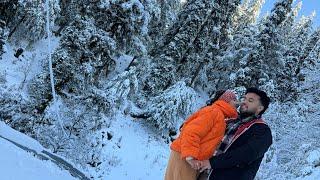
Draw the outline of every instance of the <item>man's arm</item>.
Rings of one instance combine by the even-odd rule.
[[[256,124],[251,127],[248,131],[252,131],[253,133],[251,137],[248,140],[247,144],[243,144],[243,145],[233,150],[227,151],[226,153],[210,158],[210,164],[212,169],[227,168],[233,167],[236,166],[241,166],[245,164],[248,164],[259,158],[263,156],[264,154],[268,149],[272,143],[272,137],[270,129],[267,125],[263,124]]]

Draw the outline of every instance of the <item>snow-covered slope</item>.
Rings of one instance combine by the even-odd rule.
[[[56,179],[65,180],[70,180],[75,179],[67,170],[63,170],[53,163],[51,161],[41,160],[37,158],[31,153],[27,152],[5,139],[6,138],[28,146],[37,151],[43,148],[38,142],[25,135],[14,130],[9,127],[2,122],[0,122],[0,136],[1,134],[0,143],[0,155],[0,173],[1,179],[8,180],[58,180]]]
[[[135,121],[128,117],[118,116],[117,118],[111,126],[112,131],[110,132],[114,134],[111,140],[110,144],[115,144],[112,146],[110,146],[105,149],[104,153],[111,154],[110,158],[114,159],[108,162],[114,162],[108,172],[104,179],[109,180],[114,180],[118,179],[125,180],[149,180],[147,179],[159,180],[163,179],[163,175],[165,170],[169,154],[169,149],[168,145],[163,142],[160,137],[158,138],[154,137],[154,134],[145,126],[140,122]]]

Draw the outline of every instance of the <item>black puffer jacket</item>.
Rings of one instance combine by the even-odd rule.
[[[253,180],[258,170],[265,153],[268,149],[272,143],[272,137],[270,128],[266,124],[258,123],[253,125],[247,130],[239,137],[233,143],[225,153],[211,158],[210,163],[213,171],[210,177],[211,180]]]

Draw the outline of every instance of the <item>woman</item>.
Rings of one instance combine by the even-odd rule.
[[[165,176],[165,180],[196,180],[199,171],[195,170],[198,166],[198,160],[204,160],[208,159],[213,155],[214,151],[224,136],[226,126],[225,119],[233,118],[237,118],[237,113],[236,108],[238,103],[237,101],[236,94],[230,90],[218,92],[212,102],[207,106],[202,108],[190,116],[183,124],[179,137],[173,141],[170,147],[172,151],[171,152]]]

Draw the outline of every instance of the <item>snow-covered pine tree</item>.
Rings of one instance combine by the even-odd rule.
[[[8,25],[9,23],[13,23],[12,18],[16,15],[17,7],[19,3],[19,1],[17,0],[3,0],[1,1],[0,2],[0,15],[1,13],[0,20],[3,21],[4,21],[5,25]]]
[[[46,36],[46,11],[45,0],[35,1],[23,0],[19,1],[15,15],[16,16],[12,16],[13,20],[8,23],[9,29],[10,27],[9,39],[16,43],[20,42],[23,40],[27,41],[29,45],[33,44],[36,41]],[[54,22],[56,16],[59,12],[60,8],[57,0],[51,0],[49,5],[50,17],[50,22]],[[52,23],[49,27],[53,27]]]
[[[228,70],[232,65],[229,60],[221,61],[220,55],[225,52],[227,48],[231,43],[233,37],[232,32],[232,18],[240,2],[241,1],[233,0],[229,1],[215,1],[213,8],[212,13],[208,19],[207,23],[194,43],[203,46],[195,51],[191,50],[189,61],[185,65],[185,70],[190,69],[194,69],[188,73],[191,73],[191,80],[190,85],[203,89],[210,94],[217,89],[229,87],[230,83],[227,77],[226,73],[229,73]],[[182,73],[188,75],[187,70]],[[195,70],[194,66],[198,67]]]
[[[115,68],[115,61],[111,58],[115,49],[115,42],[110,38],[106,32],[94,26],[91,19],[81,19],[80,17],[62,31],[62,35],[59,47],[53,52],[53,68],[55,76],[56,90],[59,97],[59,108],[55,108],[51,103],[52,97],[50,93],[50,84],[48,70],[44,67],[42,72],[32,79],[28,87],[30,96],[34,103],[35,107],[45,117],[40,121],[48,123],[43,124],[39,123],[34,125],[38,132],[42,132],[36,138],[47,147],[63,155],[67,156],[73,161],[79,163],[84,166],[91,161],[91,156],[100,156],[87,153],[91,145],[89,142],[90,137],[92,136],[103,127],[106,114],[112,109],[109,97],[100,89],[104,83],[100,83],[102,78],[106,80],[106,76]],[[58,117],[57,112],[63,120],[63,127],[69,137],[66,137],[57,121]],[[78,149],[71,146],[78,144]],[[91,153],[97,153],[93,149]]]
[[[154,95],[164,90],[175,83],[180,77],[176,77],[177,72],[178,64],[185,60],[189,50],[194,47],[194,42],[202,28],[204,27],[203,25],[207,18],[210,14],[212,9],[213,2],[209,0],[193,0],[187,2],[179,13],[177,20],[169,30],[167,34],[163,38],[160,44],[152,49],[149,54],[153,58],[151,70],[145,80],[144,79],[143,91],[150,95]]]
[[[255,24],[259,15],[261,9],[263,4],[264,4],[265,0],[244,0],[241,5],[238,6],[237,9],[232,18],[232,31],[236,32],[241,30],[249,25]]]
[[[319,56],[320,55],[316,53],[319,52],[320,34],[320,28],[318,28],[311,34],[306,43],[302,56],[299,57],[297,68],[295,74],[302,80],[304,79],[303,76],[302,70],[307,67],[314,66],[318,60]]]
[[[183,80],[190,86],[196,78],[204,65],[203,62],[207,59],[211,59],[212,55],[210,53],[215,52],[227,39],[230,25],[230,16],[234,11],[239,1],[220,1],[198,0],[193,0],[186,3],[181,11],[179,12],[177,20],[169,30],[162,41],[160,45],[151,50],[150,54],[153,58],[153,66],[149,75],[144,84],[144,91],[152,94],[156,94],[162,91],[179,80]],[[204,57],[208,55],[209,53],[209,57]]]
[[[138,96],[139,92],[139,86],[138,75],[136,71],[136,67],[133,67],[128,70],[121,73],[115,76],[113,79],[106,83],[105,87],[105,91],[106,95],[107,96],[113,111],[121,110],[123,106],[125,108],[124,112],[125,114],[131,111],[131,100],[132,100],[136,101],[134,102],[141,101],[141,97]]]
[[[16,7],[18,3],[18,0],[1,0],[0,3],[1,7],[0,5],[0,10],[1,14],[0,19],[6,22],[7,23],[10,19],[11,18],[12,18],[15,13]]]
[[[11,0],[13,1],[7,0],[4,0],[0,1],[0,40],[0,58],[4,51],[4,45],[6,42],[8,38],[9,32],[8,23],[11,22],[12,17],[14,17],[17,8],[16,7],[18,3],[18,0]]]
[[[251,81],[251,77],[245,75],[245,72],[248,70],[247,65],[248,61],[252,58],[251,54],[255,52],[260,43],[256,38],[259,34],[259,30],[257,24],[256,24],[258,16],[264,0],[250,1],[246,0],[239,6],[236,12],[233,17],[232,26],[233,26],[232,33],[232,40],[227,49],[220,58],[219,58],[221,62],[229,62],[227,70],[220,73],[223,77],[230,80],[231,88],[239,89],[239,93],[244,87],[238,83],[240,82],[247,82]],[[220,88],[224,88],[221,85]]]
[[[271,13],[263,22],[260,33],[257,37],[259,44],[249,55],[242,69],[242,76],[236,76],[235,78],[236,86],[241,87],[246,87],[255,86],[265,90],[272,96],[276,95],[278,75],[280,73],[283,71],[284,64],[284,60],[282,54],[283,47],[279,39],[279,35],[278,31],[280,26],[287,16],[291,9],[292,0],[281,0],[276,3]]]
[[[59,46],[52,55],[53,61],[53,68],[55,76],[56,88],[58,94],[63,95],[72,94],[83,95],[92,87],[99,86],[99,82],[100,78],[104,78],[115,68],[115,62],[111,57],[115,47],[114,41],[103,31],[98,29],[93,25],[92,20],[88,19],[87,20],[77,19],[63,31],[63,35]],[[52,98],[48,93],[50,90],[50,84],[48,72],[44,65],[43,71],[33,79],[29,86],[29,93],[37,102],[38,106],[43,107],[40,109],[44,110]]]
[[[99,94],[95,94],[91,97],[77,96],[72,96],[63,99],[59,99],[59,110],[50,106],[45,110],[44,115],[41,121],[48,123],[36,124],[36,139],[45,147],[50,149],[54,152],[66,157],[74,163],[79,165],[86,170],[90,167],[97,167],[103,159],[101,152],[102,148],[106,143],[106,138],[101,137],[101,128],[105,129],[110,122],[104,113],[111,107],[106,104],[101,104],[102,101],[107,102],[106,99]],[[63,119],[63,123],[67,137],[61,130],[61,126],[56,122],[58,112]]]
[[[110,38],[111,38],[116,42],[117,46],[117,52],[120,54],[127,54],[133,56],[141,56],[147,53],[146,43],[146,39],[148,35],[148,26],[150,19],[150,15],[145,6],[151,6],[152,1],[144,1],[138,0],[132,1],[122,0],[106,1],[101,0],[96,2],[83,1],[83,6],[86,7],[85,14],[94,19],[94,24],[99,28],[108,33]]]
[[[229,68],[228,72],[224,72],[225,76],[229,79],[231,83],[230,87],[234,88],[238,88],[242,89],[243,87],[239,82],[251,82],[251,77],[245,75],[245,73],[248,69],[247,64],[252,58],[252,54],[256,52],[256,47],[260,45],[260,42],[256,38],[259,33],[257,26],[253,24],[245,26],[239,31],[238,31],[233,35],[233,39],[232,43],[228,48],[221,58],[221,61],[226,60],[232,63]]]
[[[7,31],[5,21],[4,22],[1,18],[0,21],[0,58],[5,51],[4,46],[4,45],[7,39]]]
[[[273,130],[274,140],[273,144],[265,156],[265,160],[262,164],[260,169],[257,175],[257,179],[267,179],[271,176],[277,179],[295,179],[298,177],[302,179],[319,167],[319,154],[312,154],[320,149],[319,134],[319,114],[320,90],[319,92],[320,85],[319,68],[319,50],[316,57],[318,60],[314,66],[309,69],[302,69],[304,72],[305,81],[300,83],[299,87],[300,91],[300,95],[297,101],[282,103],[273,103],[265,116]],[[290,119],[290,123],[286,122]]]
[[[162,38],[170,28],[176,20],[177,16],[178,13],[181,8],[181,1],[179,0],[152,0],[155,2],[151,2],[148,6],[144,6],[146,7],[150,15],[149,27],[148,34],[149,38],[148,40],[148,44],[150,44],[149,50],[153,48],[158,48],[158,47],[161,43]]]
[[[99,86],[99,80],[108,76],[110,72],[114,70],[115,66],[115,62],[112,58],[114,52],[116,48],[116,43],[110,38],[106,32],[95,27],[92,19],[81,19],[79,18],[63,31],[63,35],[61,39],[60,46],[53,54],[53,68],[55,72],[57,88],[59,93],[63,91],[67,93],[82,94],[92,86]]]
[[[279,91],[285,93],[280,93],[280,97],[282,101],[293,99],[297,99],[299,87],[299,78],[296,74],[297,69],[304,68],[299,66],[299,58],[303,56],[303,52],[309,37],[312,30],[312,22],[314,14],[308,17],[302,17],[300,21],[292,28],[294,30],[285,32],[281,36],[285,38],[284,43],[286,43],[286,51],[284,54],[285,62],[284,71],[279,75],[283,78],[280,78],[278,83]]]
[[[9,125],[13,128],[34,138],[37,130],[35,126],[33,126],[37,123],[41,122],[42,123],[46,123],[40,121],[42,116],[35,107],[32,102],[21,95],[22,94],[14,93],[10,92],[10,89],[8,90],[2,87],[0,87],[0,119],[2,119],[5,123]]]
[[[302,7],[302,1],[301,1],[297,3],[295,7],[293,7],[290,13],[289,12],[286,18],[281,24],[278,30],[278,32],[280,35],[280,41],[284,44],[288,44],[289,42],[293,37],[290,37],[294,30],[293,29],[296,24],[296,20],[298,16],[298,14]]]
[[[60,12],[56,17],[55,21],[55,25],[60,26],[58,28],[53,31],[56,35],[61,35],[61,31],[68,26],[75,20],[77,19],[76,16],[85,16],[84,12],[85,7],[80,3],[83,1],[77,0],[60,0],[59,2]]]
[[[143,112],[139,112],[139,116],[144,118],[156,127],[157,131],[160,132],[165,139],[169,140],[170,136],[170,132],[177,132],[179,127],[186,118],[190,114],[195,111],[196,106],[195,101],[196,103],[197,93],[193,89],[187,86],[184,81],[179,81],[174,85],[170,87],[157,96],[150,98],[150,102],[147,108]],[[138,116],[136,114],[132,116]]]
[[[212,82],[219,78],[220,83],[225,85],[224,87],[225,89],[228,85],[230,83],[223,78],[220,73],[214,73],[216,65],[220,64],[218,57],[221,53],[225,51],[231,40],[232,36],[232,17],[235,12],[237,7],[241,2],[237,0],[231,0],[227,1],[215,1],[211,14],[208,18],[206,23],[204,27],[195,41],[195,45],[200,47],[195,51],[191,50],[189,57],[191,57],[189,61],[185,65],[185,70],[190,69],[195,66],[197,67],[195,70],[189,71],[191,78],[191,82],[187,84],[194,86],[196,79],[203,68],[204,71],[201,73],[205,73],[209,81],[202,82],[198,80],[197,82],[200,87],[205,87],[207,92],[211,92],[218,88],[217,84]],[[188,75],[187,71],[182,71],[182,74],[186,74]],[[228,62],[223,64],[222,66],[228,65]],[[223,67],[221,70],[223,73]]]

